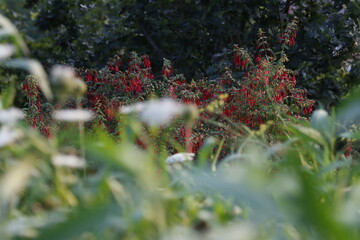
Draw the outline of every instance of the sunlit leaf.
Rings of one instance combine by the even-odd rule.
[[[290,131],[292,131],[306,142],[308,141],[317,143],[321,145],[324,145],[326,142],[320,132],[312,128],[307,127],[298,125],[293,125],[289,126]]]
[[[4,90],[3,89],[0,99],[1,97],[1,103],[3,108],[8,108],[12,106],[16,95],[15,80],[13,79],[12,78],[8,86],[6,86]]]
[[[29,55],[29,51],[25,43],[18,32],[15,26],[5,17],[1,14],[0,15],[0,27],[1,25],[2,29],[0,29],[0,39],[1,37],[1,36],[12,35],[15,37],[16,43],[20,48],[22,51],[24,55]]]
[[[52,99],[53,96],[50,88],[46,72],[45,71],[42,66],[37,60],[31,59],[19,58],[21,59],[17,59],[6,61],[4,64],[5,66],[13,68],[17,68],[22,69],[27,71],[31,74],[35,76],[38,82],[40,87],[44,94],[48,99]]]
[[[21,192],[26,186],[29,178],[33,170],[33,163],[29,161],[23,161],[16,164],[3,175],[0,180],[0,202],[5,205],[12,201],[16,200]]]

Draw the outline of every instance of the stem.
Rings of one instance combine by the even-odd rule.
[[[224,143],[225,142],[225,138],[223,138],[220,143],[217,151],[215,156],[214,157],[212,164],[212,168],[211,166],[213,172],[217,171],[216,170],[216,167],[217,161],[219,157],[221,151]]]
[[[84,159],[85,159],[85,146],[84,137],[85,133],[84,124],[82,121],[78,121],[79,139],[80,153],[80,157]],[[77,109],[81,109],[81,99],[82,98],[78,97],[76,99],[76,107]],[[84,178],[86,175],[85,169],[84,168]]]

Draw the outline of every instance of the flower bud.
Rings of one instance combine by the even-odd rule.
[[[331,128],[330,119],[329,115],[326,110],[320,109],[313,112],[311,119],[311,126],[315,129],[319,131],[319,132],[326,133],[330,132]]]
[[[54,91],[58,96],[61,100],[65,100],[67,98],[72,96],[76,96],[77,97],[82,95],[86,92],[87,88],[86,84],[80,79],[75,76],[75,72],[74,71],[71,67],[61,65],[57,65],[52,68],[50,76],[51,81],[54,87]]]
[[[74,81],[74,94],[79,97],[86,93],[87,89],[87,85],[86,84],[82,79],[78,78],[77,77]]]

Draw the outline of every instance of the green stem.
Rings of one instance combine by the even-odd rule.
[[[214,171],[215,173],[216,169],[216,164],[218,159],[224,143],[225,139],[223,138],[220,143],[216,153],[213,160],[212,165],[212,171]]]
[[[85,156],[85,144],[84,137],[85,133],[84,124],[82,121],[78,121],[79,139],[80,153],[80,157],[84,159],[86,159]],[[81,109],[81,98],[79,97],[77,97],[76,102],[76,107],[77,109]],[[84,168],[84,178],[86,175],[85,169]]]

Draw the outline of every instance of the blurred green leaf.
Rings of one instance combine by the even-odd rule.
[[[312,128],[307,127],[299,125],[290,125],[289,128],[289,130],[296,134],[295,135],[295,136],[300,138],[302,142],[310,142],[317,143],[321,145],[325,145],[326,143],[325,139],[323,137],[320,132]]]
[[[198,159],[200,166],[203,166],[210,162],[207,161],[211,159],[211,155],[213,154],[213,151],[218,142],[218,140],[213,137],[206,138],[198,153]]]
[[[37,60],[31,59],[21,58],[17,58],[19,59],[9,60],[3,63],[6,66],[12,68],[17,68],[22,69],[27,71],[31,74],[34,75],[39,84],[39,86],[43,92],[45,96],[49,99],[52,99],[53,96],[50,88],[48,80],[47,75],[41,64]]]
[[[8,35],[14,36],[15,40],[15,42],[25,56],[29,55],[29,51],[25,43],[18,32],[15,26],[5,17],[1,14],[0,15],[0,27],[1,25],[2,29],[0,29],[0,38],[6,36],[10,36]]]
[[[80,238],[82,234],[89,233],[95,234],[99,232],[104,231],[104,228],[115,227],[119,230],[124,227],[121,217],[119,209],[116,205],[106,202],[99,202],[91,206],[82,206],[74,210],[66,220],[53,226],[49,226],[44,228],[36,239],[41,240],[46,240],[50,239],[57,240],[72,239],[76,239]]]
[[[15,80],[14,79],[10,79],[8,86],[5,87],[2,91],[1,98],[1,103],[3,108],[5,109],[10,107],[14,105],[13,104],[16,94]]]

